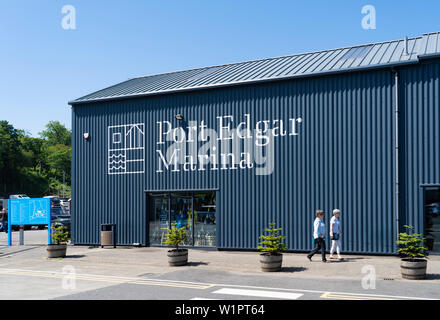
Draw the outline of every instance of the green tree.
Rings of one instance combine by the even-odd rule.
[[[71,161],[71,148],[72,147],[60,144],[53,146],[48,146],[46,150],[47,157],[46,160],[48,167],[49,165],[51,175],[57,179],[57,180],[62,181],[63,177],[63,171],[65,174],[66,178],[70,183]]]
[[[47,180],[49,187],[49,192],[57,194],[61,194],[61,190],[65,190],[67,195],[70,195],[71,170],[71,131],[67,129],[64,125],[57,121],[50,121],[46,126],[46,130],[44,130],[39,134],[43,140],[43,153],[41,163],[47,176]],[[65,176],[65,185],[62,184],[63,180],[63,171]]]
[[[44,151],[44,146],[45,140],[40,138],[34,138],[26,135],[21,138],[21,146],[22,152],[25,158],[26,166],[31,167],[35,170],[39,169],[41,173],[41,167],[45,159],[43,151]]]
[[[46,125],[46,129],[39,133],[42,138],[46,140],[46,143],[50,146],[54,146],[58,144],[66,145],[67,146],[71,146],[71,131],[67,129],[67,128],[58,121],[51,121]]]
[[[61,194],[61,190],[65,190],[68,197],[70,193],[71,153],[71,132],[57,121],[50,121],[39,138],[32,137],[24,131],[15,128],[7,121],[4,120],[0,122],[0,196],[5,197],[11,194],[22,193],[39,196],[50,194],[52,193]],[[65,173],[65,185],[62,184],[63,180],[63,170]]]
[[[407,229],[407,233],[399,233],[399,240],[395,242],[399,245],[398,252],[407,257],[414,259],[419,257],[422,258],[428,257],[426,252],[428,249],[424,244],[426,239],[419,234],[414,233],[414,227],[410,225],[403,226]]]
[[[67,244],[70,239],[71,239],[70,232],[67,227],[64,226],[60,224],[56,224],[51,227],[52,231],[52,238],[56,245],[65,244]]]
[[[15,190],[20,183],[19,174],[20,176],[20,169],[23,165],[24,161],[20,148],[21,144],[20,140],[24,133],[22,130],[15,129],[8,121],[2,120],[0,123],[0,189],[4,193],[9,191],[10,189]]]
[[[281,228],[275,228],[275,222],[270,222],[268,228],[264,228],[267,235],[260,235],[260,237],[263,241],[259,243],[258,249],[271,255],[277,255],[286,250],[287,248],[283,241],[286,237],[278,233],[283,229]]]
[[[166,229],[167,231],[165,244],[175,247],[175,250],[178,251],[179,249],[179,245],[185,243],[183,242],[187,239],[188,233],[187,235],[187,230],[185,226],[179,228],[175,225],[173,225],[171,229]]]

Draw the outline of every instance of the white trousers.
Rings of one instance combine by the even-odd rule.
[[[332,245],[330,251],[330,255],[333,255],[334,251],[336,250],[336,251],[339,257],[341,249],[340,240],[332,240]]]

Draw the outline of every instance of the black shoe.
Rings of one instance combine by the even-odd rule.
[[[306,257],[310,260],[308,261],[312,261],[312,258],[309,256]]]

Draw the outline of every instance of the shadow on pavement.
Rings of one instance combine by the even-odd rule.
[[[333,263],[337,263],[350,262],[354,262],[358,260],[362,260],[366,258],[363,257],[348,257],[343,258],[343,260],[337,260],[335,259],[327,260]]]
[[[24,249],[21,249],[16,251],[6,252],[0,252],[0,257],[5,257],[20,253],[31,250],[39,248],[37,247],[39,246],[36,246],[28,248]]]
[[[67,255],[62,259],[72,259],[70,258],[74,259],[79,258],[83,258],[87,256],[84,255]]]
[[[299,272],[307,270],[307,268],[303,267],[283,267],[281,270],[281,272]]]
[[[426,279],[429,280],[439,280],[440,278],[440,274],[428,274],[427,272]]]
[[[203,265],[207,265],[210,263],[202,262],[189,262],[188,261],[187,266],[196,266]]]

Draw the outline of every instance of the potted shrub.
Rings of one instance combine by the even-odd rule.
[[[167,244],[174,247],[174,249],[168,251],[167,255],[168,257],[168,262],[170,266],[182,266],[187,264],[188,258],[188,249],[179,248],[179,245],[184,243],[187,237],[187,232],[186,227],[182,227],[178,228],[175,224],[171,229],[165,229],[169,232],[166,234],[166,238],[165,244]]]
[[[425,238],[422,238],[420,234],[414,234],[413,231],[414,227],[406,225],[404,227],[407,229],[407,233],[399,233],[399,240],[396,242],[399,246],[398,252],[402,255],[401,264],[401,269],[402,277],[406,279],[416,280],[419,279],[425,279],[426,277],[427,259],[426,261],[427,256],[426,251],[428,248],[424,246]]]
[[[52,240],[53,244],[47,246],[47,250],[48,254],[48,258],[53,258],[66,257],[67,243],[70,239],[70,233],[67,228],[68,227],[58,224],[51,227],[52,233]]]
[[[280,271],[282,266],[282,252],[286,250],[286,245],[282,242],[286,237],[279,234],[282,228],[275,228],[275,222],[269,223],[269,227],[265,229],[266,235],[260,235],[259,239],[264,240],[259,243],[258,249],[262,251],[260,255],[260,259],[261,267],[262,271],[271,272]]]

